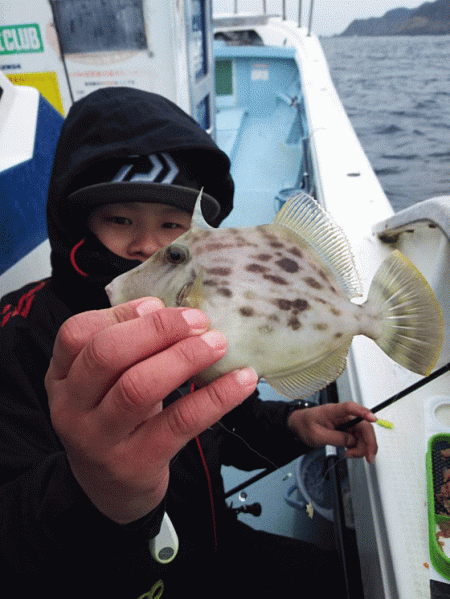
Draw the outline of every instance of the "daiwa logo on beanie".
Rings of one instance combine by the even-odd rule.
[[[92,165],[78,177],[77,183],[80,187],[68,196],[69,207],[79,214],[81,209],[92,209],[93,206],[108,203],[144,202],[168,204],[192,213],[198,193],[202,187],[199,165],[187,151],[173,153],[159,152],[143,155],[131,155],[120,158],[111,158]],[[202,197],[202,210],[207,221],[213,222],[220,212],[220,205],[216,199],[203,192]]]
[[[138,182],[148,182],[164,184],[172,184],[180,171],[172,157],[166,152],[151,154],[146,157],[142,157],[138,156],[134,157],[136,161],[132,163],[123,165],[115,176],[110,180],[113,182],[123,181]]]

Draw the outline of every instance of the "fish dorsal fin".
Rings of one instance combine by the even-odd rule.
[[[273,224],[287,230],[292,238],[299,237],[302,242],[306,242],[329,269],[350,298],[361,296],[361,284],[356,269],[350,245],[343,231],[327,212],[311,197],[305,193],[301,193],[288,200],[274,218]]]
[[[202,229],[215,229],[209,225],[204,218],[201,206],[203,187],[198,194],[192,216],[191,227]]]

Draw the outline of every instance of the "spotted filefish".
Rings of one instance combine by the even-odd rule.
[[[382,263],[373,280],[365,304],[350,301],[361,294],[359,280],[348,241],[340,228],[312,197],[302,193],[287,201],[271,224],[241,228],[211,228],[202,216],[200,194],[193,213],[191,228],[169,245],[156,251],[146,262],[113,280],[106,289],[112,305],[145,296],[156,296],[163,300],[166,306],[190,306],[202,309],[210,317],[211,327],[224,333],[228,342],[226,356],[196,377],[196,384],[204,384],[229,371],[249,365],[280,394],[290,398],[307,397],[336,379],[344,369],[351,341],[356,334],[371,337],[394,361],[417,373],[426,374],[432,370],[440,354],[444,328],[442,312],[434,293],[421,273],[400,252],[395,251]]]

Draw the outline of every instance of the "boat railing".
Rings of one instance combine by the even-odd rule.
[[[305,10],[304,8],[307,3],[302,0],[294,0],[295,4],[297,5],[295,13],[291,13],[297,15],[297,21],[298,27],[303,27],[303,19],[305,12],[308,24],[307,28],[308,34],[310,36],[312,29],[312,25],[314,4],[314,0],[309,0],[309,12],[307,6]],[[252,10],[252,16],[256,18],[260,17],[267,18],[271,16],[281,16],[282,20],[287,20],[288,7],[289,9],[293,2],[289,2],[289,6],[287,0],[280,0],[279,7],[280,12],[274,14],[268,12],[268,4],[267,0],[261,0],[261,8],[258,10]],[[233,11],[234,15],[238,16],[243,13],[240,12],[239,0],[234,0],[234,7]],[[274,2],[271,2],[271,6],[273,6]]]

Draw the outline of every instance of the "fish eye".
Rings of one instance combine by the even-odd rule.
[[[175,244],[171,244],[173,245],[168,246],[165,252],[165,258],[170,262],[174,264],[181,264],[185,262],[189,259],[189,250],[184,246]]]

